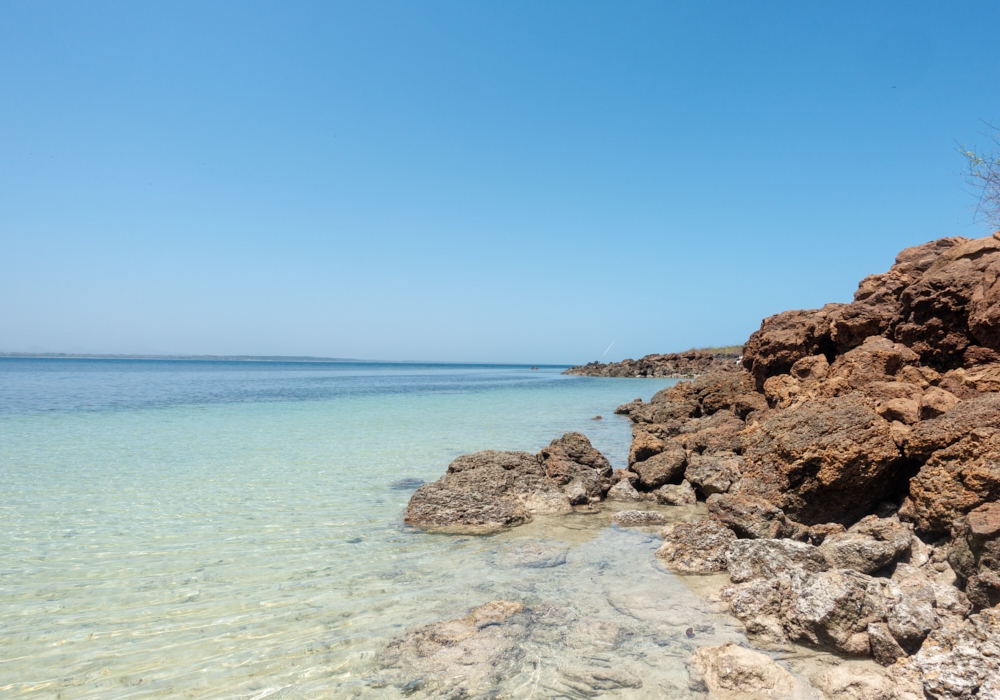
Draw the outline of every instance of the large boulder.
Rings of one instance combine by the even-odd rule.
[[[674,442],[667,442],[659,452],[642,461],[637,462],[631,465],[630,470],[639,475],[639,485],[646,490],[652,490],[677,479],[683,476],[687,455],[683,447]]]
[[[732,530],[741,538],[764,539],[771,539],[788,536],[792,528],[782,511],[764,499],[737,493],[738,494],[714,494],[707,499],[707,506],[711,517]]]
[[[730,488],[741,476],[744,461],[743,457],[732,452],[725,451],[708,454],[693,454],[688,457],[685,472],[685,478],[699,491],[706,497],[727,492]]]
[[[927,533],[947,533],[953,524],[975,508],[985,503],[1000,500],[1000,433],[980,431],[974,423],[967,426],[967,435],[944,449],[934,452],[909,483],[909,494],[900,511],[900,517],[911,520],[920,531]]]
[[[905,464],[888,422],[872,410],[862,394],[855,392],[846,396],[808,401],[793,409],[778,412],[745,435],[744,456],[747,462],[741,483],[741,492],[761,497],[784,510],[789,517],[806,524],[853,521],[873,511],[877,503],[901,488]]]
[[[458,457],[451,463],[446,474],[435,482],[422,485],[410,498],[404,521],[409,525],[424,529],[475,534],[488,533],[530,522],[533,513],[549,513],[568,512],[571,508],[569,501],[557,484],[548,478],[536,455],[525,452],[484,451]]]

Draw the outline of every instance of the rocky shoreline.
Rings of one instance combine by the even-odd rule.
[[[568,433],[537,453],[487,451],[457,458],[439,481],[419,487],[410,500],[405,519],[408,525],[436,531],[484,534],[522,525],[537,515],[599,509],[608,500],[635,504],[614,517],[620,527],[654,527],[664,516],[642,503],[684,507],[705,500],[708,517],[663,527],[657,557],[669,569],[681,575],[728,574],[729,584],[717,596],[761,650],[804,645],[845,659],[839,680],[804,682],[761,653],[728,644],[698,648],[688,661],[692,685],[716,697],[915,698],[1000,700],[1000,238],[1000,233],[982,239],[946,238],[902,251],[889,271],[863,279],[852,303],[770,316],[748,340],[742,358],[654,356],[612,365],[588,365],[569,372],[594,376],[670,376],[681,369],[701,376],[617,408],[634,423],[627,469],[615,470],[581,433]],[[476,627],[479,616],[519,619],[519,602],[490,602],[454,624]],[[628,688],[635,678],[590,679],[592,688]],[[878,662],[864,667],[845,660],[854,658]]]
[[[570,375],[601,377],[646,378],[689,379],[718,370],[722,370],[738,365],[742,358],[742,352],[716,352],[705,350],[692,350],[683,353],[663,354],[651,354],[637,360],[627,359],[620,362],[603,364],[595,362],[573,367],[562,373]]]

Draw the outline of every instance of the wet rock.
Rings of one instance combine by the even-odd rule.
[[[565,564],[568,550],[553,547],[539,543],[526,543],[521,545],[507,548],[498,553],[496,561],[499,566],[506,568],[552,568]]]
[[[783,512],[764,499],[740,494],[715,494],[706,499],[710,517],[733,530],[740,538],[773,539],[783,536],[789,528],[786,524],[786,519]]]
[[[678,485],[671,485],[669,484],[662,486],[654,492],[657,502],[666,505],[673,505],[677,506],[692,505],[696,504],[697,500],[695,491],[689,482],[685,480]]]
[[[874,412],[860,393],[852,393],[845,396],[807,401],[796,408],[778,412],[746,436],[744,454],[747,461],[741,482],[741,493],[760,496],[783,510],[791,518],[807,525],[818,523],[856,520],[872,510],[874,505],[898,488],[905,463],[890,431],[890,424]]]
[[[942,627],[932,632],[924,642],[920,650],[910,661],[921,673],[926,694],[936,700],[957,700],[970,697],[995,700],[1000,697],[1000,608],[990,608],[973,615],[961,623]]]
[[[873,515],[861,520],[843,533],[831,535],[825,539],[819,550],[829,563],[829,568],[852,569],[868,574],[874,573],[909,553],[913,538],[912,527],[893,519],[881,519]]]
[[[667,568],[676,573],[687,574],[701,574],[714,573],[725,570],[728,548],[737,538],[731,530],[713,521],[705,519],[689,523],[681,523],[665,527],[661,532],[664,542],[656,552],[656,556],[662,560]]]
[[[822,571],[828,568],[828,563],[817,548],[808,544],[785,539],[741,539],[730,544],[727,550],[726,561],[731,581],[738,583],[760,578],[773,578],[777,576],[795,576]]]
[[[577,692],[590,697],[601,695],[606,691],[627,688],[637,689],[642,687],[642,682],[640,678],[626,671],[612,668],[575,666],[564,666],[559,668],[562,683],[568,686]]]
[[[642,498],[638,491],[633,486],[631,481],[627,479],[623,479],[609,489],[606,498],[610,501],[640,501]]]
[[[686,461],[686,451],[679,445],[670,441],[670,443],[664,443],[660,452],[642,461],[637,462],[631,465],[631,470],[639,475],[641,486],[647,490],[653,490],[679,477],[683,474]]]
[[[760,700],[801,695],[807,686],[765,654],[730,643],[724,645],[699,647],[689,661],[689,671],[693,686],[707,690],[711,697],[720,700]]]
[[[624,510],[616,513],[613,517],[613,521],[621,527],[636,527],[656,525],[662,525],[665,521],[664,514],[654,511]]]
[[[925,696],[919,674],[907,665],[895,665],[885,669],[874,667],[868,662],[849,662],[842,663],[811,678],[813,685],[832,699],[843,700],[924,700]]]
[[[532,513],[549,513],[568,512],[571,505],[559,486],[549,479],[536,456],[525,452],[485,451],[459,457],[453,461],[445,475],[435,482],[422,485],[410,498],[404,521],[410,525],[426,529],[477,534],[492,532],[530,522]]]
[[[502,680],[512,674],[524,653],[521,644],[529,621],[523,605],[516,602],[496,600],[474,609],[465,617],[422,627],[389,644],[378,656],[378,664],[385,672],[388,681],[397,685],[406,692],[448,697],[474,696],[487,693]]]
[[[707,497],[713,494],[727,492],[733,483],[739,479],[742,473],[743,457],[727,451],[709,454],[694,454],[688,457],[685,472],[685,478],[704,495]]]

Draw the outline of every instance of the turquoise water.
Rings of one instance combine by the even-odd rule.
[[[568,430],[585,432],[616,466],[624,466],[630,438],[628,421],[612,414],[615,406],[638,396],[647,399],[670,381],[563,377],[559,369],[487,366],[0,360],[0,659],[0,692],[21,698],[280,698],[400,697],[399,688],[372,683],[377,653],[393,638],[424,624],[463,615],[468,608],[496,598],[572,605],[577,612],[629,624],[637,633],[613,661],[642,673],[644,690],[614,691],[623,697],[686,697],[679,653],[667,652],[679,639],[677,630],[696,624],[705,630],[700,642],[734,635],[680,582],[654,563],[655,536],[610,526],[610,512],[545,520],[490,538],[432,536],[402,526],[402,513],[416,483],[437,478],[457,454],[483,449],[538,449]],[[505,565],[505,552],[528,542],[565,549],[566,564],[541,570]],[[533,690],[535,697],[569,697],[553,673]],[[660,602],[654,615],[648,603],[613,604],[623,594]]]

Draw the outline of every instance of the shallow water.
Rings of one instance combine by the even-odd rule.
[[[614,406],[639,396],[646,399],[671,381],[563,377],[558,369],[482,366],[31,360],[0,359],[0,599],[0,691],[17,698],[255,698],[400,697],[399,686],[379,683],[378,653],[390,640],[428,623],[464,615],[469,608],[497,598],[564,607],[571,615],[613,621],[629,631],[626,644],[600,652],[600,663],[628,669],[643,679],[643,688],[608,692],[609,697],[687,697],[682,662],[689,646],[738,638],[725,620],[708,612],[682,581],[659,568],[652,554],[658,541],[647,533],[611,526],[609,512],[538,520],[527,526],[489,538],[428,535],[402,526],[401,517],[409,495],[421,480],[435,480],[457,454],[486,448],[537,450],[569,429],[585,432],[616,466],[624,466],[630,435],[627,419],[613,415]],[[574,661],[535,647],[526,683],[503,691],[515,697],[583,697],[561,681],[556,669]],[[560,552],[554,566],[524,566],[523,553],[538,548]],[[673,509],[674,517],[690,517],[687,509]]]

